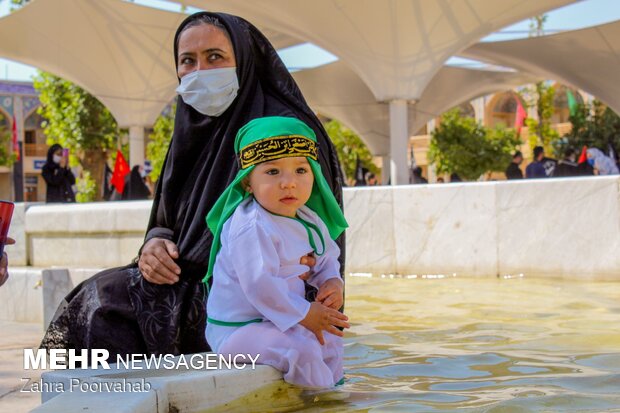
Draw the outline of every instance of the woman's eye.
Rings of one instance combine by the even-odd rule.
[[[296,172],[299,174],[303,174],[307,173],[307,169],[302,167],[298,168]]]
[[[276,169],[270,169],[266,171],[266,174],[271,175],[276,175],[280,172]]]
[[[223,57],[219,54],[215,53],[214,54],[210,54],[208,57],[208,60],[211,62],[221,59]]]
[[[185,57],[181,59],[180,64],[185,65],[189,65],[193,64],[193,59],[188,57]]]

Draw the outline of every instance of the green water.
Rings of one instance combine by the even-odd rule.
[[[279,385],[277,391],[270,394],[266,410],[246,401],[242,412],[253,406],[261,411],[354,412],[424,412],[447,411],[470,412],[620,412],[620,283],[596,282],[549,281],[525,278],[509,279],[446,278],[442,279],[391,279],[348,277],[346,291],[347,312],[353,325],[345,337],[345,373],[347,381],[340,391],[306,395],[292,386]]]
[[[353,323],[345,344],[347,382],[343,390],[350,394],[344,401],[324,405],[324,410],[375,411],[459,411],[512,412],[541,411],[620,411],[620,283],[554,281],[531,279],[473,279],[469,278],[423,279],[387,279],[347,277],[347,312]]]

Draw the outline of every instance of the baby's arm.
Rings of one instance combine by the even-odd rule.
[[[344,295],[344,283],[340,275],[340,264],[338,260],[340,254],[340,250],[338,246],[330,237],[326,229],[323,231],[325,242],[325,250],[322,255],[316,257],[316,264],[308,283],[319,289],[315,300],[326,306],[337,310],[341,308],[344,302],[343,293]]]
[[[243,294],[255,309],[267,320],[271,321],[281,331],[285,331],[296,324],[300,323],[307,315],[311,305],[304,298],[292,292],[286,279],[278,276],[280,265],[280,260],[273,241],[268,233],[260,225],[248,225],[229,239],[229,251],[232,255],[230,260],[238,277]]]

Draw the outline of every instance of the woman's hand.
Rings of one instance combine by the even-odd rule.
[[[8,258],[6,252],[3,252],[2,258],[0,260],[0,286],[4,284],[8,279],[9,278],[8,269]],[[9,237],[8,236],[5,244],[10,245],[15,244],[15,240]]]
[[[328,307],[337,310],[341,308],[344,302],[343,293],[343,283],[340,278],[332,278],[323,283],[319,288],[315,301],[319,302]]]
[[[348,317],[334,309],[329,308],[318,302],[312,302],[310,308],[304,319],[299,323],[312,332],[313,332],[321,345],[325,344],[323,335],[323,331],[326,331],[337,336],[343,337],[344,333],[336,327],[349,328]]]
[[[173,260],[179,257],[178,249],[175,243],[169,240],[158,238],[153,238],[144,245],[138,262],[138,266],[144,278],[148,281],[155,284],[174,284],[179,280],[180,268]]]

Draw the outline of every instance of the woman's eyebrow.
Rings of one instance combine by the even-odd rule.
[[[202,53],[220,52],[226,53],[226,51],[222,49],[218,48],[210,48],[202,51]]]

